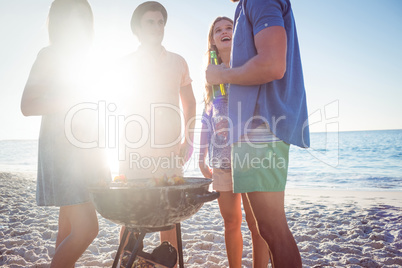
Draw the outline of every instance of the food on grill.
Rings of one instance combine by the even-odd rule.
[[[161,178],[156,178],[152,179],[155,181],[156,186],[164,186],[179,185],[183,184],[185,181],[183,178],[183,177],[178,176],[168,177],[165,175]]]
[[[154,187],[167,186],[180,185],[185,183],[185,181],[183,177],[174,175],[175,176],[169,177],[165,175],[164,176],[159,178],[141,179],[135,180],[137,179],[129,180],[127,179],[125,175],[119,175],[114,177],[113,181],[111,186],[120,187],[122,186],[127,187],[135,187],[139,188],[144,187]]]
[[[127,181],[127,180],[124,174],[116,176],[115,176],[113,180],[113,182],[120,183],[118,182],[122,183],[126,183]]]

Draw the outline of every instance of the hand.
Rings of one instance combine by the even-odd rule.
[[[216,135],[220,137],[225,137],[223,138],[227,139],[229,135],[229,131],[228,130],[229,128],[229,124],[227,119],[226,118],[222,120],[215,125],[216,133]]]
[[[190,158],[193,152],[193,146],[187,142],[186,141],[180,145],[180,157],[182,161],[182,163],[180,164],[184,165]]]
[[[224,65],[224,64],[219,65],[215,65],[209,64],[206,70],[206,80],[209,85],[216,85],[225,83],[225,81],[223,81],[222,76],[224,70],[227,69]]]
[[[212,169],[209,168],[206,164],[204,159],[200,159],[199,162],[199,167],[201,172],[205,178],[207,178],[211,179],[212,177]]]

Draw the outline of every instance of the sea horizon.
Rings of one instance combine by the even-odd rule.
[[[292,189],[309,189],[383,191],[402,191],[402,129],[325,132],[311,132],[311,148],[305,149],[294,146],[290,146],[290,153],[287,188]],[[19,173],[27,172],[35,174],[37,170],[37,158],[38,144],[37,139],[29,139],[25,140],[0,140],[0,172]],[[203,177],[198,167],[198,149],[196,146],[193,154],[183,171],[185,176]],[[114,159],[110,164],[113,176],[118,175],[118,166],[114,156],[109,155],[109,159]],[[198,142],[198,136],[196,132],[195,142]]]
[[[310,131],[310,134],[314,134],[331,133],[337,133],[356,132],[365,132],[384,131],[395,131],[402,130],[402,128],[399,128],[395,129],[380,129],[362,130],[351,130],[333,131]],[[39,139],[37,138],[1,138],[0,141],[36,141]],[[198,133],[196,130],[195,133]],[[39,132],[38,135],[39,137]]]

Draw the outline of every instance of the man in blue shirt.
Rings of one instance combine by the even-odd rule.
[[[230,83],[229,102],[229,122],[232,145],[232,161],[234,192],[242,192],[247,194],[255,216],[258,222],[260,233],[268,244],[272,254],[272,261],[276,267],[301,267],[301,257],[294,239],[288,227],[284,209],[284,192],[287,175],[289,144],[293,144],[302,147],[309,147],[309,133],[305,91],[296,29],[290,2],[286,0],[241,0],[236,10],[231,63],[231,68],[210,65],[205,73],[209,84]]]

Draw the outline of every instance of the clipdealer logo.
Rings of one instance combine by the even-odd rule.
[[[126,148],[135,149],[140,148],[149,142],[152,148],[167,148],[172,146],[181,142],[181,136],[174,141],[166,144],[157,144],[155,141],[155,122],[152,118],[158,108],[166,108],[171,109],[182,118],[184,118],[183,112],[177,107],[173,105],[160,103],[150,105],[151,122],[148,122],[143,116],[136,114],[127,115],[127,116],[116,113],[118,107],[113,103],[107,104],[105,100],[97,103],[80,103],[71,108],[66,115],[64,123],[65,135],[70,143],[79,148],[87,149],[96,148],[118,148],[118,160],[125,161],[127,157],[126,152]],[[339,100],[335,100],[310,114],[303,128],[310,126],[317,126],[324,127],[326,138],[323,145],[317,149],[313,143],[311,148],[306,149],[306,152],[318,160],[330,166],[335,167],[339,165]],[[88,125],[95,125],[95,133],[91,140],[80,140],[79,135],[74,134],[73,123],[82,111],[92,112],[96,114]],[[128,125],[133,123],[138,124],[141,129],[141,135],[139,139],[135,141],[130,140],[126,135],[126,129]],[[266,159],[264,163],[259,163],[254,159],[235,159],[240,166],[247,162],[251,165],[272,166],[282,165],[280,161],[276,163],[270,162]],[[287,119],[283,116],[278,118],[273,118],[274,125],[270,126],[274,133],[278,123]],[[234,131],[233,124],[230,119],[226,117],[228,125],[224,131]],[[198,121],[202,118],[196,116],[189,120],[188,124]],[[205,145],[195,144],[190,144],[194,147],[205,148]],[[232,134],[227,141],[228,145],[232,143]],[[203,131],[212,131],[212,126],[208,123],[208,129]],[[249,124],[253,118],[247,121]],[[259,117],[265,121],[266,119]]]
[[[156,142],[155,131],[156,126],[155,117],[156,110],[161,108],[168,109],[172,111],[182,118],[184,118],[183,112],[177,107],[171,104],[159,103],[150,105],[151,121],[138,114],[131,114],[127,115],[117,114],[117,106],[113,103],[107,104],[104,100],[97,103],[81,103],[74,106],[67,112],[64,122],[64,129],[65,135],[69,142],[76,147],[84,149],[101,148],[118,148],[119,160],[126,160],[126,148],[138,149],[149,143],[152,148],[161,149],[168,148],[181,143],[181,135],[174,140],[167,143],[160,144]],[[131,124],[136,124],[140,130],[141,134],[137,140],[133,141],[126,135],[127,127]],[[79,122],[80,118],[84,113],[93,113],[91,119],[94,122],[84,122],[82,129],[76,129],[73,127],[75,122]],[[84,140],[80,139],[79,131],[89,131],[95,133],[88,139]],[[192,124],[196,118],[191,118],[187,124]]]

